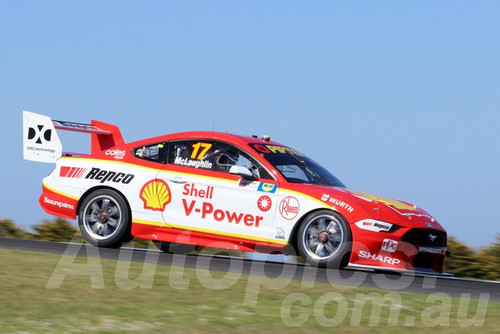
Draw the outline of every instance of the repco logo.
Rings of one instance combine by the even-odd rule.
[[[131,174],[119,173],[112,171],[108,171],[97,168],[92,168],[90,172],[84,177],[87,179],[99,180],[101,184],[102,183],[109,181],[118,183],[129,184],[136,175]]]

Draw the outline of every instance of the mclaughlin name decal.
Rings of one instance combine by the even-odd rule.
[[[212,168],[212,163],[206,160],[193,160],[186,158],[178,157],[174,159],[174,164],[189,167],[199,168],[210,169]]]

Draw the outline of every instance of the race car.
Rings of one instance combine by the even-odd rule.
[[[129,143],[125,143],[118,126],[94,120],[89,124],[53,120],[49,117],[24,111],[24,159],[57,164],[52,173],[43,179],[39,203],[48,214],[77,220],[82,234],[89,243],[101,247],[118,247],[135,237],[153,240],[163,251],[172,252],[181,245],[211,247],[251,252],[299,254],[312,266],[332,268],[356,267],[386,270],[442,273],[447,249],[447,232],[428,212],[409,203],[350,190],[332,174],[303,153],[274,141],[268,136],[244,136],[226,133],[202,131],[175,133]],[[64,153],[56,129],[82,132],[91,134],[91,154]]]

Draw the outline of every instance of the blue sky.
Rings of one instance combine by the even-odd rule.
[[[409,201],[422,207],[434,215],[451,234],[472,246],[489,245],[499,232],[500,165],[500,1],[85,1],[14,1],[0,0],[0,109],[3,127],[0,136],[2,154],[0,219],[10,218],[26,228],[48,217],[38,206],[42,178],[50,172],[54,165],[22,161],[22,110],[45,114],[57,119],[81,122],[97,119],[119,125],[127,142],[177,131],[214,129],[242,134],[269,134],[273,139],[302,151],[328,168],[350,188]],[[90,137],[63,135],[62,139],[65,150],[88,151]]]

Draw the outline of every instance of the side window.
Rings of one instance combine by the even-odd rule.
[[[169,154],[168,163],[171,164],[189,167],[213,170],[214,168],[213,163],[209,156],[213,150],[213,143],[205,141],[175,141],[171,143]]]
[[[247,168],[258,178],[273,179],[264,167],[263,167],[250,156],[236,147],[229,144],[215,141],[203,140],[190,140],[188,141],[181,141],[171,142],[169,152],[168,163],[188,167],[206,169],[210,170],[229,173],[230,168],[235,165],[239,166],[243,166]]]
[[[166,162],[166,155],[168,147],[168,143],[164,142],[160,142],[162,143],[157,143],[150,145],[138,147],[132,150],[133,156],[139,158],[155,162],[164,163]]]

